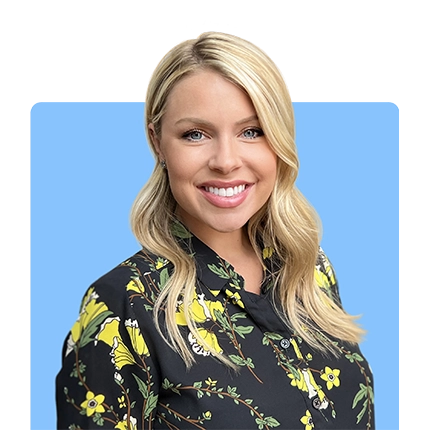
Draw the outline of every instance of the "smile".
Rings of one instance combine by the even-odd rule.
[[[238,186],[225,188],[209,187],[204,187],[206,191],[212,194],[223,197],[230,197],[235,196],[241,193],[246,189],[246,185],[240,185]]]

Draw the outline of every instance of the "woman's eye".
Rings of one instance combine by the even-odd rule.
[[[198,130],[192,130],[186,133],[182,136],[188,140],[193,141],[198,141],[202,140],[204,136],[202,132]]]
[[[243,136],[248,139],[253,139],[255,138],[263,135],[263,131],[261,129],[255,128],[251,128],[253,129],[248,129],[243,132]]]

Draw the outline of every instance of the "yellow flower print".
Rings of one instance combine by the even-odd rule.
[[[304,379],[307,387],[308,395],[309,399],[313,398],[317,395],[320,401],[319,409],[326,409],[328,406],[328,402],[324,393],[321,388],[316,382],[313,375],[311,370],[309,368],[302,370]]]
[[[128,291],[134,291],[143,295],[145,288],[140,279],[138,278],[134,278],[127,284],[126,289]]]
[[[134,357],[130,351],[124,343],[120,337],[115,337],[113,346],[110,355],[112,356],[112,360],[117,370],[121,370],[125,365],[132,365],[136,364]]]
[[[128,419],[128,415],[126,413],[123,417],[122,421],[118,422],[118,424],[114,427],[115,429],[124,430],[137,430],[137,419],[132,416]],[[130,422],[130,426],[129,427],[128,421]]]
[[[126,397],[122,396],[117,398],[119,405],[120,408],[124,408],[126,407],[125,398]]]
[[[292,380],[291,383],[292,386],[296,386],[299,389],[306,392],[308,391],[308,388],[305,380],[303,375],[301,371],[300,370],[298,371],[299,379],[292,373],[288,373],[288,377]]]
[[[320,266],[316,266],[314,272],[314,277],[317,284],[320,288],[324,288],[326,289],[330,288],[330,283],[328,278],[325,273],[322,272],[320,268]]]
[[[203,416],[205,420],[210,420],[212,416],[212,415],[211,411],[207,411],[203,413]]]
[[[292,373],[289,373],[288,376],[292,380],[291,385],[296,387],[302,391],[308,393],[308,396],[310,399],[318,395],[321,402],[320,409],[325,409],[328,405],[325,394],[321,389],[316,382],[310,369],[297,369],[297,371],[299,378]]]
[[[114,349],[110,354],[113,355],[114,359],[124,353],[131,356],[131,353],[125,345],[120,337],[119,326],[120,319],[117,317],[110,317],[105,320],[101,327],[99,332],[96,336],[95,343],[102,341]],[[129,319],[124,323],[129,335],[134,351],[140,356],[144,355],[149,357],[149,351],[146,343],[141,333],[136,320]],[[120,349],[115,352],[114,344]],[[134,358],[129,364],[135,363]]]
[[[198,328],[198,332],[206,344],[207,345],[202,344],[199,340],[195,338],[191,332],[189,333],[188,338],[193,351],[198,354],[205,356],[209,356],[211,352],[209,348],[206,345],[210,347],[218,353],[222,353],[223,351],[219,345],[218,340],[215,334],[203,328]]]
[[[271,247],[265,247],[263,250],[263,259],[265,259],[269,258],[273,255],[274,249]]]
[[[217,297],[219,294],[221,290],[208,290],[214,295],[212,296]]]
[[[237,292],[234,293],[227,289],[225,291],[228,298],[231,299],[232,303],[235,304],[244,309],[245,308],[243,302],[242,302],[240,294]]]
[[[78,342],[80,338],[82,333],[92,320],[93,320],[100,314],[108,309],[104,302],[98,302],[96,301],[99,296],[95,293],[92,287],[88,292],[84,299],[82,309],[78,319],[73,326],[71,330],[71,336],[74,343]]]
[[[201,323],[210,320],[216,321],[215,312],[213,311],[218,310],[223,312],[224,308],[220,301],[214,301],[205,300],[204,294],[198,294],[194,291],[194,297],[191,303],[190,308],[190,315],[191,319],[197,323]],[[185,326],[187,325],[185,317],[184,307],[183,304],[180,304],[176,313],[176,322],[178,325]]]
[[[292,338],[291,337],[290,342],[293,346],[293,348],[297,357],[299,360],[303,360],[303,356],[300,350],[296,340]]]
[[[326,366],[323,374],[321,374],[321,378],[327,383],[327,389],[330,390],[334,387],[332,386],[339,387],[340,385],[340,379],[339,377],[340,373],[340,369],[331,369],[330,367]]]
[[[111,313],[108,309],[104,302],[96,302],[99,297],[94,288],[90,288],[83,300],[79,317],[71,329],[70,334],[67,340],[67,345],[65,355],[66,356],[73,350],[78,342],[81,342],[82,346],[91,341],[91,336],[95,328],[103,318]],[[87,337],[84,333],[87,327],[90,333]],[[103,315],[104,312],[107,315]]]
[[[216,336],[213,332],[210,332],[203,328],[198,328],[198,331],[200,335],[206,343],[207,344],[213,348],[217,353],[222,353],[222,349],[219,345],[218,340]],[[204,349],[206,349],[205,346]]]
[[[158,258],[156,262],[155,267],[157,270],[161,268],[166,265],[167,261],[167,260],[160,258]]]
[[[311,430],[315,427],[314,426],[311,414],[310,414],[309,410],[306,410],[306,414],[300,419],[301,423],[305,425],[304,429],[307,430]]]
[[[149,351],[146,343],[140,331],[137,320],[132,320],[130,319],[125,321],[125,325],[130,337],[132,344],[133,348],[139,356],[149,356]]]
[[[85,410],[87,417],[93,416],[92,415],[96,412],[101,413],[105,412],[105,408],[102,404],[105,399],[105,396],[101,394],[96,395],[95,396],[93,392],[89,391],[88,391],[86,395],[86,400],[79,405]]]
[[[95,345],[98,341],[102,341],[109,346],[112,347],[114,343],[114,338],[119,336],[119,324],[120,320],[119,317],[110,317],[105,320],[101,326],[99,331],[95,339]]]
[[[217,380],[212,380],[209,376],[208,379],[204,381],[206,382],[205,383],[209,386],[207,387],[215,387],[217,383]]]
[[[323,254],[323,258],[322,260],[325,273],[326,273],[331,285],[334,285],[336,281],[335,279],[335,275],[333,269],[329,260],[325,254]]]

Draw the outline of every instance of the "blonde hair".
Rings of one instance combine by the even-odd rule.
[[[295,142],[294,112],[289,93],[280,71],[269,57],[260,49],[251,43],[238,37],[218,32],[208,32],[200,35],[197,39],[184,41],[168,52],[162,59],[156,68],[149,83],[145,106],[145,116],[147,136],[152,152],[157,154],[147,127],[152,123],[157,136],[161,136],[161,126],[168,96],[177,82],[184,77],[202,69],[214,71],[244,90],[251,99],[268,142],[278,157],[276,183],[268,202],[248,221],[248,234],[254,248],[260,256],[258,242],[272,246],[281,260],[282,265],[273,292],[279,297],[281,305],[280,315],[286,323],[313,347],[323,352],[334,352],[333,347],[321,336],[320,331],[342,340],[354,343],[359,342],[363,331],[355,322],[356,317],[349,315],[333,301],[327,300],[327,296],[316,286],[314,272],[318,255],[321,232],[319,219],[315,211],[295,186],[299,164]],[[189,306],[192,300],[196,282],[196,270],[194,261],[179,245],[171,233],[171,224],[174,220],[176,203],[170,190],[167,173],[157,162],[153,173],[138,195],[132,207],[131,218],[132,231],[144,248],[171,261],[175,270],[158,297],[154,309],[154,320],[160,333],[174,350],[181,355],[188,367],[193,364],[194,358],[177,325],[175,315],[179,298],[183,299],[184,312],[190,331],[202,344],[222,361],[234,367],[227,358],[213,350],[198,333],[196,324],[190,317]],[[159,315],[162,307],[165,312],[166,339],[159,325]]]

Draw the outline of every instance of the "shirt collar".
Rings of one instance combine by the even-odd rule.
[[[234,269],[232,265],[221,257],[213,250],[198,238],[191,233],[179,220],[175,220],[172,224],[171,230],[179,245],[190,255],[196,260],[197,278],[199,283],[205,286],[212,294],[215,298],[222,291],[227,289],[233,292],[240,292],[244,286],[244,280]],[[279,266],[274,250],[270,247],[262,247],[262,257],[266,267],[264,280],[262,287],[262,294],[266,294],[271,289],[274,284],[274,279]]]

